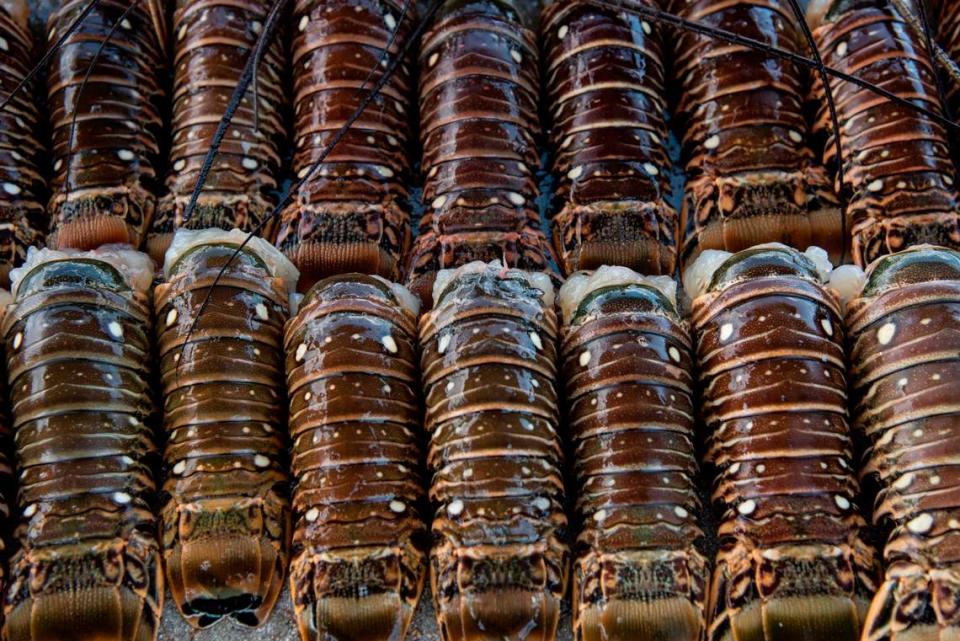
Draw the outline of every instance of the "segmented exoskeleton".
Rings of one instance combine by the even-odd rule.
[[[409,176],[408,150],[412,107],[412,72],[405,60],[398,66],[375,98],[306,182],[299,188],[296,199],[283,213],[277,244],[299,267],[306,288],[320,278],[341,272],[360,271],[399,280],[401,257],[409,250],[410,236],[407,183]],[[388,56],[396,57],[410,35],[415,15],[413,0],[297,0],[293,14],[295,34],[293,45],[296,150],[292,170],[303,180],[375,84]]]
[[[268,13],[274,4],[273,0],[178,0],[173,22],[175,49],[172,136],[169,173],[166,178],[166,194],[159,202],[148,245],[151,256],[161,261],[175,230],[184,226],[183,217],[220,120],[262,30]],[[270,194],[277,186],[281,159],[279,147],[284,138],[285,125],[283,116],[285,59],[282,38],[274,37],[256,68],[256,81],[234,115],[196,205],[185,225],[189,229],[221,228],[254,231],[272,210],[274,203]],[[268,226],[261,235],[270,238]]]
[[[591,275],[575,274],[559,292],[565,327],[562,349],[562,379],[565,385],[577,483],[580,530],[574,566],[574,631],[579,641],[700,641],[706,632],[705,596],[708,579],[708,564],[694,545],[704,537],[695,519],[700,507],[696,487],[697,462],[694,444],[692,345],[687,327],[677,310],[674,281],[667,277],[647,279],[627,269],[603,267]]]
[[[563,504],[562,454],[555,383],[557,374],[557,321],[553,306],[553,288],[547,274],[505,269],[499,264],[472,263],[455,271],[441,271],[435,284],[435,307],[420,323],[421,360],[426,409],[426,426],[430,436],[428,463],[434,474],[429,494],[435,506],[431,560],[431,586],[443,641],[501,641],[505,639],[554,640],[567,577],[568,551],[563,534],[566,525]]]
[[[256,237],[233,259],[246,234],[238,230],[182,231],[175,235],[165,263],[165,281],[155,291],[160,371],[164,395],[164,427],[168,438],[164,456],[166,472],[162,526],[165,567],[172,596],[183,615],[195,626],[207,626],[227,615],[246,625],[258,625],[269,615],[282,588],[286,568],[290,523],[286,465],[285,400],[283,377],[282,329],[289,313],[289,298],[297,280],[296,270],[273,246]]]
[[[803,249],[810,245],[821,246],[837,259],[842,251],[842,214],[824,168],[818,164],[808,143],[808,128],[804,115],[806,73],[799,66],[747,46],[730,45],[712,37],[684,30],[676,33],[673,57],[681,88],[677,109],[683,132],[683,150],[689,179],[683,209],[683,258],[688,262],[704,249],[742,250],[761,242],[781,242]],[[798,20],[786,0],[759,0],[736,2],[672,0],[672,10],[681,17],[761,41],[803,56],[808,49]]]
[[[822,285],[820,271],[826,268],[794,250],[776,244],[744,251],[727,258],[704,254],[692,270],[702,269],[706,262],[721,263],[709,278],[706,292],[694,299],[692,314],[698,340],[697,352],[703,396],[702,412],[708,436],[707,461],[717,468],[713,497],[724,512],[719,531],[720,544],[711,592],[711,640],[832,639],[836,641],[857,641],[862,619],[875,585],[873,551],[860,536],[864,523],[854,502],[858,489],[851,463],[851,440],[848,426],[842,315],[836,295]]]
[[[52,247],[92,248],[111,243],[141,244],[156,209],[158,134],[162,124],[161,106],[164,94],[166,59],[166,6],[164,0],[140,0],[123,16],[131,2],[122,0],[101,0],[68,38],[49,64],[47,87],[53,143],[53,173],[48,244]],[[48,20],[48,37],[52,43],[88,6],[89,0],[65,0]]]
[[[321,281],[308,292],[297,315],[288,323],[285,341],[293,457],[295,532],[290,585],[303,641],[402,641],[422,590],[426,567],[426,527],[424,521],[424,480],[420,471],[421,413],[416,336],[417,300],[403,288],[373,276],[350,274]]]
[[[149,458],[156,450],[150,425],[154,409],[150,391],[151,348],[149,290],[153,270],[146,255],[131,251],[103,251],[67,254],[43,250],[30,252],[24,266],[12,272],[15,301],[3,321],[20,487],[17,538],[20,547],[12,559],[4,609],[6,616],[3,638],[8,641],[90,640],[151,641],[155,638],[163,592],[155,518],[152,508],[154,487]]]
[[[960,246],[959,199],[955,184],[957,174],[951,158],[946,129],[927,115],[897,104],[853,84],[834,78],[830,83],[841,126],[844,184],[838,186],[845,194],[853,260],[862,266],[881,256],[923,242]],[[817,0],[808,6],[808,19],[825,63],[939,114],[942,110],[933,67],[923,42],[890,2],[883,0]],[[823,162],[836,168],[837,161],[833,136],[822,83],[816,82],[814,94],[820,104],[816,128],[828,136]]]
[[[40,201],[46,183],[38,165],[43,146],[36,134],[41,116],[33,97],[33,83],[27,89],[16,96],[0,112],[0,285],[9,286],[9,270],[23,262],[28,247],[37,245],[42,241],[46,228],[44,206]],[[4,102],[29,73],[33,49],[32,38],[28,27],[29,6],[26,0],[4,0],[0,5],[0,102]]]
[[[557,155],[554,170],[559,182],[557,194],[565,204],[553,219],[553,242],[564,273],[611,264],[632,267],[644,273],[673,274],[676,260],[677,214],[665,199],[669,191],[668,170],[670,163],[666,148],[664,66],[659,30],[655,33],[650,23],[617,9],[597,6],[588,0],[556,0],[545,7],[542,20],[547,62],[547,86],[553,123],[552,136]],[[637,0],[653,7],[653,0]]]
[[[862,473],[879,484],[873,519],[892,530],[885,549],[886,576],[867,617],[864,641],[893,641],[955,638],[960,632],[960,477],[957,472],[960,450],[956,427],[959,408],[956,402],[957,356],[960,343],[960,253],[944,248],[922,247],[878,259],[870,268],[864,292],[847,307],[851,347],[851,370],[855,423],[868,444]]]
[[[960,3],[955,0],[930,0],[930,4],[933,4],[938,13],[937,39],[954,62],[960,63]],[[945,74],[948,80],[943,86],[945,91],[948,104],[952,109],[954,115],[960,106],[960,84],[949,74]]]
[[[408,284],[429,308],[432,283],[438,271],[476,261],[500,260],[512,268],[547,270],[551,249],[541,230],[536,203],[538,190],[534,173],[539,165],[535,137],[539,132],[538,102],[539,88],[537,37],[531,26],[536,20],[536,5],[525,0],[446,0],[420,47],[420,116],[425,180],[423,197],[427,208],[408,265]]]

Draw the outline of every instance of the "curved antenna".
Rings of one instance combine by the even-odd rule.
[[[255,77],[260,62],[289,0],[278,0],[271,9],[265,22],[261,33],[255,46],[248,59],[237,85],[214,134],[210,147],[202,165],[189,202],[184,211],[182,224],[186,224],[192,215],[196,207],[200,196],[223,140],[235,114]]]
[[[390,60],[382,75],[319,155],[304,176],[291,185],[287,193],[268,215],[264,217],[235,250],[221,268],[206,294],[193,320],[181,348],[185,350],[196,327],[209,302],[213,292],[226,271],[252,239],[259,234],[268,221],[279,215],[291,201],[300,188],[307,182],[323,163],[327,157],[362,115],[366,109],[380,93],[401,62],[409,53],[445,0],[432,0],[431,5],[396,56],[391,58],[387,47],[368,75],[371,78],[383,61]],[[404,0],[404,16],[406,13],[406,6],[413,0]],[[397,23],[397,32],[402,24],[401,19]],[[363,91],[362,86],[357,92]],[[179,364],[177,371],[179,376]]]
[[[698,23],[664,11],[638,4],[622,4],[609,0],[588,0],[592,5],[621,10],[633,13],[656,22],[666,24],[677,28],[712,37],[724,42],[748,47],[795,63],[814,70],[818,64],[812,59],[730,31]],[[960,124],[920,105],[904,99],[876,85],[831,67],[824,65],[823,69],[826,74],[857,86],[889,101],[922,114],[949,129],[960,130]]]
[[[45,68],[47,64],[54,54],[60,50],[65,42],[76,30],[93,10],[100,4],[101,0],[92,0],[69,26],[52,47],[50,47],[37,63],[4,100],[0,105],[0,111],[4,110],[12,100],[15,97],[22,91],[41,69]]]
[[[69,132],[66,165],[66,171],[63,184],[64,192],[69,191],[68,187],[71,175],[72,163],[79,106],[85,89],[93,70],[106,46],[111,40],[123,22],[137,5],[138,0],[132,0],[125,10],[113,25],[107,35],[100,43],[98,48],[88,66],[82,81],[77,91]]]
[[[801,30],[805,37],[815,62],[817,72],[823,85],[833,131],[834,144],[837,161],[836,193],[840,201],[841,227],[842,234],[840,264],[845,262],[848,246],[847,215],[847,201],[844,191],[845,177],[840,128],[838,114],[829,77],[812,31],[807,23],[803,9],[799,4],[798,0],[789,0],[790,5],[796,17]]]

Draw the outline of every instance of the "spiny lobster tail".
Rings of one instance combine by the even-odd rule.
[[[674,63],[680,87],[677,111],[683,131],[683,153],[689,178],[682,216],[682,255],[686,265],[705,249],[739,251],[760,243],[781,242],[800,249],[813,245],[822,246],[837,260],[842,250],[841,235],[842,219],[838,201],[823,167],[816,160],[811,149],[803,104],[808,74],[798,65],[747,46],[726,44],[712,37],[678,29],[674,39]],[[693,22],[709,24],[803,56],[808,48],[796,17],[787,4],[778,0],[759,2],[723,2],[676,0],[669,5],[676,14]]]
[[[937,24],[936,39],[953,61],[960,61],[960,2],[950,1],[941,1]],[[944,73],[945,78],[944,87],[951,114],[957,114],[960,109],[960,79],[949,73]]]
[[[410,39],[417,14],[412,0],[319,1],[299,0],[294,7],[295,130],[296,146],[293,170],[302,182],[294,200],[283,212],[277,244],[302,271],[301,289],[306,289],[322,277],[356,270],[399,280],[401,257],[408,251],[411,237],[408,209],[409,149],[412,112],[413,72],[408,60],[402,60],[376,98],[333,149],[327,149],[370,90],[373,78],[385,73],[387,59],[397,57]],[[317,170],[310,169],[322,160]]]
[[[834,78],[830,81],[840,117],[845,183],[836,187],[846,194],[852,257],[857,264],[864,266],[883,255],[925,242],[960,248],[960,198],[956,186],[957,172],[952,160],[946,128],[926,115],[881,98],[846,81]],[[936,83],[936,72],[922,40],[892,4],[878,0],[837,0],[809,7],[808,17],[825,64],[879,85],[938,114],[943,112]],[[838,162],[832,141],[833,131],[823,108],[823,83],[814,81],[814,93],[820,105],[816,129],[827,136],[823,163],[834,168]]]
[[[959,372],[954,355],[960,347],[960,254],[956,250],[926,246],[883,257],[870,266],[864,291],[848,308],[855,423],[868,445],[864,473],[879,485],[874,514],[875,521],[892,527],[885,549],[886,576],[866,619],[864,641],[945,641],[960,638],[960,466],[960,446],[954,433],[958,412],[954,383]]]
[[[33,250],[24,265],[12,273],[15,301],[3,321],[20,484],[17,538],[19,548],[11,561],[9,586],[6,593],[4,638],[8,641],[88,641],[93,638],[120,641],[154,641],[161,609],[163,586],[151,499],[155,490],[148,458],[155,446],[150,422],[154,411],[150,387],[150,307],[147,292],[153,274],[146,256],[132,251],[72,253]]]
[[[745,250],[726,259],[713,273],[707,291],[693,301],[693,320],[698,336],[698,360],[703,393],[702,412],[708,435],[706,459],[717,469],[713,498],[723,510],[711,596],[711,637],[714,641],[804,639],[858,640],[863,616],[875,586],[873,551],[860,535],[865,525],[854,502],[858,489],[851,465],[851,440],[846,419],[847,404],[842,316],[837,299],[823,286],[823,268],[795,250],[775,245]]]
[[[436,282],[436,307],[420,321],[422,375],[426,401],[426,425],[431,438],[427,461],[433,472],[430,496],[435,507],[433,529],[435,543],[431,555],[431,586],[443,641],[498,641],[518,639],[549,641],[555,639],[562,597],[565,593],[569,552],[563,536],[567,524],[563,508],[562,452],[556,391],[558,323],[553,308],[553,289],[547,274],[505,270],[501,264],[472,263],[458,270],[441,272]]]
[[[310,290],[293,320],[288,325],[285,339],[293,453],[295,532],[290,584],[303,641],[401,641],[415,612],[426,574],[427,529],[425,523],[424,478],[420,468],[421,417],[416,332],[417,305],[411,293],[376,276],[352,274],[322,280]]]
[[[540,86],[537,38],[532,26],[537,18],[530,2],[509,3],[496,0],[446,0],[420,47],[420,116],[425,180],[423,197],[426,207],[407,267],[407,285],[430,308],[432,284],[439,270],[458,267],[473,261],[489,262],[497,259],[510,267],[540,271],[550,269],[552,251],[540,228],[540,219],[536,206],[538,191],[535,174],[539,164],[535,137],[540,131],[538,100]]]
[[[647,279],[625,268],[602,267],[592,274],[574,274],[559,292],[566,324],[562,344],[562,370],[574,450],[574,464],[579,492],[576,510],[581,524],[574,567],[574,633],[579,641],[701,641],[706,631],[705,599],[709,580],[708,563],[696,547],[704,535],[696,523],[700,507],[696,485],[697,462],[694,441],[693,356],[689,330],[677,312],[674,283],[669,277]]]
[[[173,19],[174,48],[173,139],[166,182],[166,195],[160,200],[148,243],[149,254],[161,262],[176,229],[237,228],[251,232],[271,212],[275,203],[271,194],[277,187],[281,157],[280,146],[285,137],[284,102],[285,53],[282,38],[275,33],[255,69],[256,79],[231,119],[228,132],[218,149],[217,159],[207,175],[194,211],[185,223],[184,216],[209,148],[219,126],[225,105],[230,99],[247,63],[264,31],[264,25],[274,4],[274,0],[249,0],[242,2],[200,1],[180,2]],[[272,229],[267,225],[261,233],[269,239]]]
[[[157,182],[155,167],[159,150],[158,136],[162,123],[161,106],[166,55],[166,5],[158,0],[144,0],[127,12],[130,3],[120,0],[102,0],[65,42],[59,56],[49,65],[48,96],[53,143],[53,174],[48,244],[52,247],[89,249],[116,242],[140,246],[154,213]],[[48,34],[52,41],[87,7],[87,0],[67,0],[49,17]]]
[[[548,98],[551,106],[553,146],[557,154],[554,173],[559,182],[557,194],[564,204],[552,221],[554,245],[564,273],[611,264],[632,267],[644,273],[673,274],[676,263],[677,214],[668,203],[670,161],[666,147],[668,133],[664,119],[666,97],[661,29],[624,11],[598,7],[587,0],[557,0],[545,6],[542,18],[542,32],[545,42]],[[652,0],[639,1],[654,7]]]
[[[4,132],[0,140],[0,286],[9,286],[9,271],[24,261],[28,247],[39,245],[42,241],[47,227],[44,205],[39,201],[45,189],[45,180],[39,164],[43,146],[35,132],[40,126],[41,115],[33,98],[33,83],[28,83],[26,90],[13,97],[14,89],[27,78],[33,56],[33,43],[27,21],[29,6],[25,0],[0,3],[0,99],[11,98],[11,102],[0,112],[0,131]]]
[[[193,625],[204,627],[228,615],[245,625],[258,625],[267,619],[283,586],[291,525],[287,489],[282,334],[290,307],[289,298],[297,279],[296,271],[273,246],[258,238],[231,263],[214,287],[213,282],[246,235],[240,230],[179,231],[167,254],[164,283],[156,287],[157,339],[165,404],[164,425],[168,438],[164,456],[167,477],[163,488],[166,501],[161,513],[165,563],[170,589],[178,608]],[[202,303],[206,302],[206,312],[197,319]]]

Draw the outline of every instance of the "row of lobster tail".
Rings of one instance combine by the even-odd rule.
[[[706,631],[705,603],[709,564],[697,548],[704,538],[697,522],[701,512],[696,486],[697,462],[694,441],[693,357],[691,336],[677,306],[675,281],[670,277],[644,278],[627,269],[603,267],[591,275],[580,273],[571,277],[559,292],[565,327],[562,345],[562,376],[565,386],[578,492],[576,512],[579,528],[574,565],[574,631],[578,641],[701,641]]]
[[[833,128],[823,83],[813,83],[819,112],[815,129],[827,136],[823,163],[834,170],[843,162],[844,185],[837,185],[846,200],[853,261],[864,267],[883,255],[926,242],[960,248],[960,196],[956,187],[957,170],[952,160],[947,129],[928,115],[896,103],[843,79],[831,78],[830,91],[838,113],[842,160],[836,157]],[[921,36],[892,3],[879,0],[816,0],[808,5],[808,20],[825,65],[878,85],[890,93],[939,115],[943,112],[934,66]]]
[[[588,0],[557,0],[544,7],[541,30],[545,43],[547,97],[551,115],[553,147],[557,155],[553,165],[562,207],[552,221],[554,244],[562,270],[567,274],[604,265],[619,265],[654,274],[673,274],[677,258],[677,214],[668,202],[670,161],[667,150],[665,70],[660,30],[620,9],[600,6]]]
[[[173,18],[174,48],[174,70],[172,139],[165,195],[159,201],[146,245],[151,256],[160,263],[176,229],[237,228],[247,232],[258,230],[275,205],[270,193],[278,187],[281,160],[280,143],[285,137],[284,107],[285,101],[284,83],[285,55],[282,38],[272,37],[254,71],[253,89],[239,103],[189,220],[183,218],[227,104],[255,47],[274,3],[268,0],[245,0],[241,3],[218,0],[179,2]],[[266,225],[262,235],[269,238],[271,227]]]
[[[240,248],[247,235],[240,230],[178,231],[166,256],[165,280],[155,291],[158,353],[164,398],[164,427],[167,437],[164,459],[167,476],[163,487],[162,542],[169,587],[178,608],[192,624],[203,627],[229,615],[246,625],[258,625],[268,617],[282,588],[287,565],[290,524],[286,456],[287,446],[282,336],[298,274],[286,258],[270,244],[257,237]]]
[[[433,476],[429,494],[434,506],[431,587],[443,641],[501,641],[505,639],[554,640],[568,575],[567,523],[564,511],[563,457],[557,393],[558,323],[553,307],[554,289],[547,274],[504,269],[502,265],[473,262],[457,270],[441,271],[435,286],[435,308],[420,320],[422,376],[426,408],[425,425],[431,439],[427,459]]]
[[[868,269],[866,285],[848,309],[855,425],[867,444],[863,475],[879,487],[873,518],[890,535],[885,550],[886,575],[867,617],[864,641],[943,641],[960,637],[960,442],[956,435],[958,408],[955,385],[960,372],[956,357],[960,347],[960,255],[955,249],[919,247],[878,260]]]
[[[834,260],[839,260],[843,244],[842,212],[825,171],[815,158],[804,113],[807,75],[797,64],[748,46],[728,44],[708,35],[683,30],[675,33],[674,67],[679,83],[680,98],[676,108],[688,179],[682,213],[682,258],[689,265],[703,249],[739,251],[764,242],[781,242],[800,249],[813,245],[825,248]],[[807,49],[799,21],[785,0],[726,2],[675,0],[669,6],[681,18],[719,28],[803,56]]]
[[[6,620],[3,637],[12,641],[86,641],[93,638],[121,641],[154,641],[164,592],[152,499],[155,492],[149,457],[155,450],[151,420],[155,412],[150,389],[151,321],[149,290],[153,272],[147,256],[126,249],[67,254],[43,249],[32,252],[23,266],[12,272],[15,301],[3,321],[20,487],[16,537],[19,548],[12,559],[4,610]]]
[[[865,525],[857,506],[858,487],[853,466],[851,435],[847,421],[846,373],[841,302],[824,282],[830,273],[825,251],[809,249],[806,255],[780,245],[760,246],[734,255],[706,252],[685,276],[694,296],[692,316],[698,344],[697,357],[702,392],[701,411],[707,435],[706,461],[716,469],[713,498],[723,512],[718,534],[719,544],[710,597],[711,639],[715,641],[775,641],[785,639],[857,641],[875,581],[873,550],[862,536]]]
[[[24,261],[28,247],[39,245],[43,239],[47,228],[44,204],[40,202],[46,186],[40,163],[43,146],[36,132],[40,124],[41,115],[33,97],[33,83],[28,83],[26,90],[13,97],[10,102],[0,113],[0,221],[0,286],[9,286],[9,271]],[[30,69],[29,64],[33,57],[33,40],[28,27],[29,5],[26,0],[6,0],[0,3],[0,102],[6,100],[20,83],[25,81]]]
[[[401,60],[373,100],[348,129],[340,132],[380,78],[409,40],[416,13],[413,0],[373,0],[297,0],[293,13],[294,126],[295,144],[293,171],[300,184],[293,201],[284,211],[276,243],[301,270],[302,291],[322,277],[345,272],[358,271],[400,280],[402,259],[409,249],[411,235],[408,210],[410,124],[415,112],[412,102],[412,70],[407,60]],[[342,134],[336,145],[328,148]]]
[[[423,197],[426,208],[407,267],[407,283],[429,308],[433,283],[439,270],[458,267],[473,261],[502,261],[507,267],[538,271],[549,270],[552,251],[542,231],[536,201],[539,195],[535,174],[539,165],[536,137],[540,131],[538,95],[540,86],[535,3],[525,0],[446,0],[420,46],[420,125],[423,148],[422,168],[425,178]]]
[[[356,274],[322,280],[309,291],[287,329],[285,341],[293,459],[295,532],[290,584],[298,623],[303,641],[401,641],[410,623],[424,583],[427,548],[425,480],[421,470],[421,413],[416,320],[419,301],[403,288],[377,277]]]
[[[138,248],[145,238],[155,210],[159,179],[157,173],[167,51],[166,2],[149,0],[132,4],[119,0],[101,0],[70,35],[49,65],[47,86],[53,144],[53,165],[52,194],[48,209],[51,220],[50,247],[89,249],[112,243],[128,243]],[[88,0],[67,0],[49,17],[48,39],[55,42],[87,8]]]

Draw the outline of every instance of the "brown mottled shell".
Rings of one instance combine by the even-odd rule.
[[[853,261],[864,266],[881,256],[924,242],[960,247],[960,198],[955,186],[957,175],[951,156],[948,135],[944,127],[927,116],[854,85],[834,78],[831,87],[841,126],[840,138],[844,165],[844,192],[846,197]],[[934,68],[923,43],[891,3],[875,0],[835,0],[811,26],[825,65],[855,76],[935,112],[942,112]],[[836,168],[835,142],[822,83],[814,83],[815,97],[819,108],[816,130],[826,135],[824,163]]]
[[[960,2],[953,0],[931,0],[930,4],[936,8],[938,14],[937,37],[938,42],[954,62],[960,61]],[[960,83],[950,73],[943,73],[945,81],[944,87],[948,104],[951,109],[951,113],[955,113],[960,106]]]
[[[146,0],[137,3],[124,20],[120,18],[130,3],[122,0],[101,0],[50,60],[47,87],[53,145],[52,154],[54,174],[51,183],[49,246],[54,247],[88,249],[111,243],[127,243],[139,247],[151,222],[156,204],[158,141],[163,121],[162,115],[166,62],[166,8],[163,0]],[[88,0],[66,0],[48,19],[48,40],[53,43],[88,5]],[[103,47],[82,93],[80,88],[101,45],[119,22],[113,34]]]
[[[670,161],[666,148],[664,65],[660,33],[649,24],[623,11],[594,5],[588,0],[556,0],[544,8],[542,19],[553,144],[558,153],[553,171],[558,181],[557,195],[564,205],[552,222],[554,244],[562,269],[567,274],[608,264],[627,266],[648,274],[673,274],[676,262],[677,214],[667,201]],[[638,0],[648,7],[656,4],[651,0]]]
[[[562,348],[562,375],[565,385],[578,489],[577,515],[581,524],[574,567],[574,627],[577,640],[633,641],[637,639],[670,639],[674,641],[701,641],[706,629],[705,600],[709,574],[707,562],[695,546],[704,536],[696,521],[700,508],[696,487],[697,460],[694,443],[693,356],[688,330],[667,301],[656,291],[643,285],[612,285],[590,294],[579,305],[573,321],[566,327]]]
[[[717,469],[713,498],[724,512],[718,534],[720,542],[710,601],[712,617],[711,640],[804,638],[855,641],[859,638],[862,618],[875,584],[873,551],[860,536],[865,524],[855,504],[858,489],[851,462],[851,439],[848,427],[842,316],[837,299],[821,285],[813,264],[797,252],[784,248],[757,249],[734,254],[716,273],[710,291],[694,300],[693,311],[702,396],[702,414],[708,436],[706,460]]]
[[[421,410],[414,315],[397,301],[386,283],[374,277],[355,274],[323,280],[308,293],[297,315],[288,323],[285,340],[293,456],[295,528],[291,588],[302,640],[401,641],[417,605],[426,573],[425,481],[421,472]]]
[[[885,548],[886,578],[873,603],[867,620],[865,640],[946,639],[960,632],[960,441],[957,437],[956,381],[960,375],[960,342],[960,254],[948,249],[925,247],[884,257],[870,267],[865,292],[848,307],[855,425],[867,443],[863,474],[879,486],[873,518],[891,532]]]
[[[511,1],[462,2],[447,0],[420,47],[420,117],[423,158],[425,214],[406,269],[410,288],[430,307],[432,283],[438,271],[476,261],[502,260],[507,266],[533,270],[548,270],[552,250],[540,229],[540,218],[537,209],[538,188],[534,174],[539,166],[535,136],[539,134],[539,80],[537,37],[530,25],[534,18],[518,10]]]
[[[164,590],[152,503],[155,489],[148,458],[156,451],[152,429],[150,310],[147,292],[132,290],[114,266],[89,257],[48,262],[37,267],[20,284],[15,303],[3,320],[20,486],[16,536],[19,548],[11,560],[10,585],[6,593],[4,640],[17,641],[76,639],[78,629],[88,638],[147,641],[155,638]]]
[[[169,278],[155,292],[158,352],[164,397],[165,462],[164,505],[161,512],[165,566],[171,593],[183,616],[195,626],[207,626],[227,615],[246,625],[258,625],[267,619],[282,588],[286,570],[290,532],[283,371],[282,331],[289,312],[285,285],[251,253],[244,252],[228,266],[214,288],[214,280],[237,248],[231,244],[208,244],[191,250],[169,269]]]
[[[150,254],[161,262],[175,230],[184,227],[183,217],[219,123],[253,49],[261,35],[266,18],[274,3],[268,0],[178,0],[173,20],[174,48],[174,70],[172,140],[165,195],[158,204],[148,243]],[[282,36],[273,36],[257,68],[257,76],[233,118],[186,229],[222,228],[226,230],[237,228],[249,232],[257,228],[275,205],[271,192],[277,188],[281,158],[280,146],[285,140],[284,106],[286,102],[284,87],[285,60]],[[269,238],[271,229],[268,225],[260,234]]]
[[[44,206],[40,201],[45,189],[45,181],[39,164],[43,146],[36,133],[40,126],[41,115],[34,99],[34,83],[29,83],[0,113],[0,286],[9,286],[9,271],[23,262],[28,247],[38,245],[42,242],[47,226]],[[0,102],[4,102],[29,73],[33,56],[33,41],[26,24],[0,5]]]
[[[324,276],[353,271],[377,274],[396,280],[400,278],[400,262],[410,245],[407,183],[410,175],[408,153],[412,104],[412,70],[407,61],[401,61],[378,95],[296,194],[296,199],[283,213],[277,244],[300,269],[303,290]],[[379,78],[378,71],[396,57],[409,38],[416,16],[414,4],[393,0],[297,0],[293,13],[293,52],[296,147],[292,171],[303,180],[363,100]]]
[[[683,209],[683,258],[686,263],[706,248],[739,251],[760,243],[781,242],[803,250],[812,245],[824,247],[836,261],[842,250],[842,215],[824,168],[818,164],[808,143],[808,128],[804,114],[807,75],[797,65],[747,46],[730,45],[708,36],[685,30],[676,32],[673,52],[674,68],[680,82],[677,108],[688,180]],[[672,0],[673,11],[685,19],[725,30],[805,56],[808,48],[796,16],[786,0],[719,2],[708,0]]]
[[[540,292],[515,273],[489,266],[483,272],[457,276],[420,324],[421,359],[426,407],[426,426],[431,438],[427,461],[434,475],[429,493],[434,506],[431,586],[443,641],[488,641],[523,638],[532,641],[551,641],[555,638],[561,600],[565,593],[569,552],[563,534],[567,524],[563,508],[562,447],[555,385],[557,374],[557,320],[554,310],[545,306]]]

